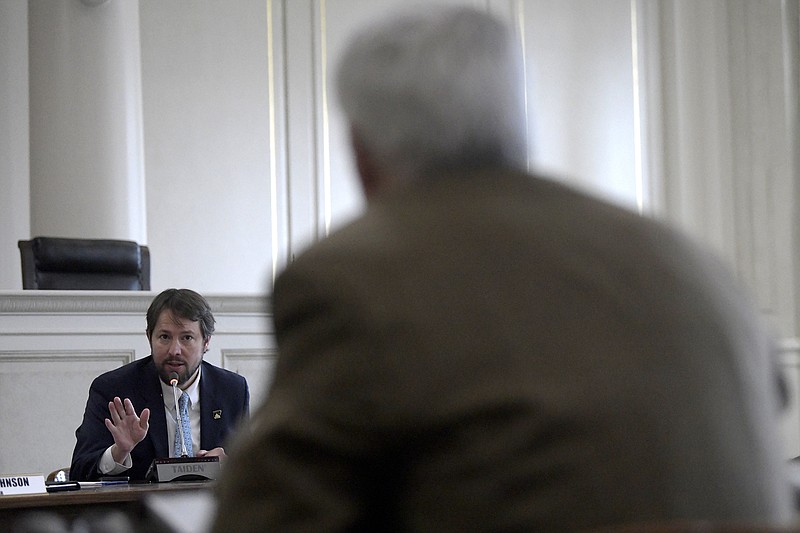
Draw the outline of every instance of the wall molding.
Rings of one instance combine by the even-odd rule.
[[[800,338],[794,337],[781,339],[778,345],[778,350],[780,357],[780,363],[786,366],[800,366]]]
[[[74,349],[70,350],[20,350],[0,351],[0,366],[5,364],[28,363],[33,362],[37,363],[58,362],[62,362],[66,360],[70,362],[86,362],[109,361],[120,360],[120,366],[131,362],[136,359],[134,350],[93,350]]]
[[[230,369],[228,363],[232,361],[252,361],[273,360],[277,359],[278,354],[277,349],[233,349],[225,348],[220,350],[221,354],[221,361],[223,368]]]
[[[72,314],[76,313],[99,314],[135,314],[144,316],[150,303],[157,293],[149,291],[0,291],[0,314]],[[270,304],[267,295],[205,295],[214,313],[235,314],[251,314],[260,315],[268,312]]]

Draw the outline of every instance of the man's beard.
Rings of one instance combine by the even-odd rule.
[[[172,374],[178,374],[178,386],[181,386],[190,380],[195,374],[201,363],[201,361],[197,363],[197,365],[193,367],[186,365],[184,361],[176,359],[169,359],[164,361],[161,365],[157,367],[158,373],[161,380],[167,385],[171,385]],[[166,365],[171,362],[177,362],[182,363],[182,371],[168,370]]]

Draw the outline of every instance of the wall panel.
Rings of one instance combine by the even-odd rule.
[[[69,465],[75,442],[74,433],[81,421],[90,383],[99,374],[134,360],[134,351],[99,351],[75,349],[66,349],[55,351],[44,350],[0,351],[0,426],[1,430],[0,473],[46,473]]]

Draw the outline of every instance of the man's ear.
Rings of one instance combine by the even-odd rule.
[[[211,337],[210,335],[204,339],[204,344],[203,353],[206,353],[208,350],[209,343],[211,339]]]
[[[350,131],[350,138],[353,151],[363,193],[369,199],[378,193],[383,184],[382,174],[364,143],[361,136],[355,128],[351,126]]]

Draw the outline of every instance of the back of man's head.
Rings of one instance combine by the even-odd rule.
[[[485,12],[463,7],[427,8],[425,14],[400,14],[357,34],[346,50],[339,67],[337,81],[340,99],[354,134],[374,162],[395,179],[412,179],[437,170],[491,165],[524,167],[526,159],[524,84],[519,43],[505,25]]]

